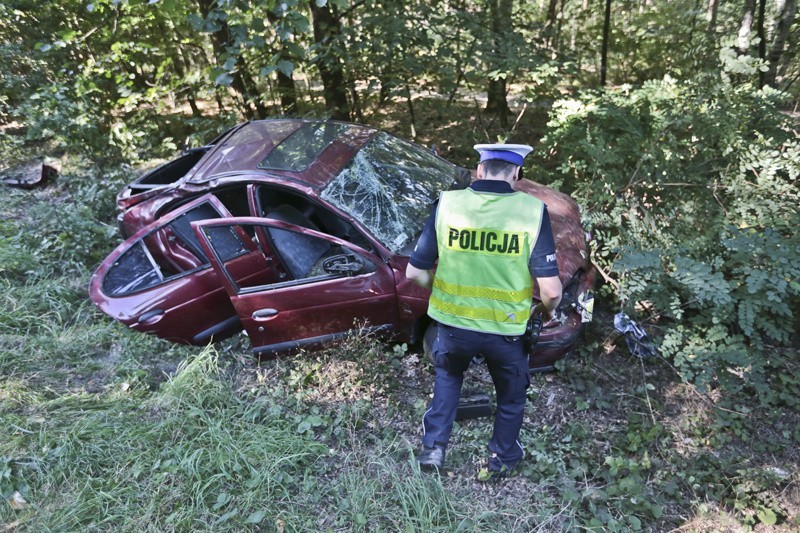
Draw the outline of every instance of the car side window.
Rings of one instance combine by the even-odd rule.
[[[103,282],[103,292],[112,296],[122,296],[151,288],[184,274],[202,267],[208,267],[209,263],[191,226],[192,221],[222,218],[211,203],[204,202],[151,231],[131,244],[106,273]],[[225,257],[232,257],[244,253],[246,249],[242,235],[231,233],[214,238]]]
[[[218,226],[202,228],[227,274],[236,286],[238,293],[282,287],[373,272],[377,269],[373,262],[354,251],[327,239],[271,225],[240,225]],[[221,233],[229,233],[254,235],[255,247],[245,254],[223,258],[214,238]]]
[[[353,224],[340,216],[336,213],[297,194],[280,188],[267,186],[259,186],[256,195],[258,216],[276,219],[318,231],[343,239],[369,251],[374,251],[373,246]]]

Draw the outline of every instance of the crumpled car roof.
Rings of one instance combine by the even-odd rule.
[[[189,183],[203,183],[220,177],[246,173],[250,174],[264,172],[302,183],[318,189],[324,188],[353,157],[363,145],[378,133],[377,129],[359,125],[330,121],[317,121],[293,119],[248,122],[233,130],[202,158],[186,178]],[[287,150],[296,149],[297,144],[312,146],[316,134],[320,139],[320,151],[307,153],[308,165],[301,168],[283,168],[262,164],[283,148]],[[331,139],[325,140],[325,132],[331,133]],[[302,143],[291,143],[298,137]]]

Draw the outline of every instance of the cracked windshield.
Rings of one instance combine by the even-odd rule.
[[[379,133],[323,191],[322,198],[339,208],[350,213],[392,251],[398,253],[407,245],[412,243],[421,231],[430,211],[431,206],[441,191],[449,189],[456,177],[458,168],[427,151],[384,133]]]

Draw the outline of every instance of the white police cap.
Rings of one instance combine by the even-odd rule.
[[[480,163],[487,160],[498,159],[514,164],[518,166],[522,166],[524,158],[533,150],[532,146],[516,144],[478,144],[473,147],[480,155]]]

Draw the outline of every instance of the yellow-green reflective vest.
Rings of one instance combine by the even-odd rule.
[[[436,217],[436,233],[439,258],[428,309],[429,316],[441,323],[465,329],[504,335],[523,335],[531,311],[533,286],[528,263],[540,230],[543,208],[542,201],[525,193],[495,194],[466,189],[444,192],[440,197]]]

